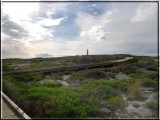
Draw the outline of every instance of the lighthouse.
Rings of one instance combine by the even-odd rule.
[[[87,50],[87,57],[89,55],[88,48]]]

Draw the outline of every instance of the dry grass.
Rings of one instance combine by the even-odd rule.
[[[122,65],[117,65],[119,66],[115,66],[111,68],[111,72],[116,73],[117,73],[123,70],[124,68],[124,66]]]
[[[140,88],[142,84],[142,82],[140,81],[135,81],[134,83],[129,86],[128,95],[128,99],[131,100],[143,100],[143,98],[140,92]]]

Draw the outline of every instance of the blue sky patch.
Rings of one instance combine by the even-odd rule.
[[[72,40],[76,37],[79,36],[80,32],[80,28],[79,27],[75,22],[76,15],[75,13],[70,11],[65,11],[67,12],[59,12],[53,15],[52,18],[55,19],[61,18],[63,17],[67,17],[57,26],[56,27],[54,30],[55,30],[54,32],[54,36],[60,38],[64,38],[68,40]]]

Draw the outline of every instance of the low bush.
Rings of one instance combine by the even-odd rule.
[[[55,75],[54,78],[56,80],[63,80],[63,77],[60,75]]]
[[[95,69],[91,70],[87,70],[75,72],[72,73],[70,78],[68,79],[71,79],[67,81],[69,81],[72,82],[70,81],[78,80],[82,81],[86,79],[101,79],[106,77],[106,76],[105,72],[101,71],[98,69]]]
[[[127,80],[119,80],[121,81],[117,81],[113,83],[111,84],[113,84],[113,88],[120,92],[127,92],[128,91],[129,83],[131,81]]]
[[[97,70],[91,70],[93,71],[88,71],[86,74],[86,76],[87,78],[100,79],[107,77],[106,76],[104,72]]]
[[[14,66],[4,65],[3,66],[2,70],[4,71],[8,71],[15,70]]]
[[[146,102],[145,105],[147,108],[153,109],[157,110],[158,108],[158,103],[156,102],[150,101],[152,102]]]
[[[122,72],[128,75],[130,74],[137,73],[141,73],[140,69],[139,71],[137,67],[136,69],[136,67],[129,64],[123,64],[121,65],[120,65],[112,67],[111,72],[115,73]]]
[[[108,77],[114,79],[115,77],[115,73],[109,72],[107,74]]]
[[[137,102],[133,102],[133,104],[132,105],[137,108],[137,107],[141,107],[140,106]]]
[[[120,109],[125,107],[126,105],[127,107],[127,102],[124,100],[122,96],[117,96],[112,98],[111,98],[107,100],[107,104],[111,105],[114,109]]]
[[[138,60],[139,61],[134,64],[139,67],[149,69],[147,70],[152,70],[157,71],[158,69],[158,61],[153,60],[153,58],[145,57],[146,58],[141,58]]]
[[[74,79],[82,81],[86,79],[86,75],[87,71],[80,71],[76,72],[73,72],[71,76],[72,81]]]
[[[62,86],[62,83],[56,82],[45,82],[43,85],[47,87],[58,87]]]
[[[25,94],[24,94],[20,97],[21,105],[22,107],[27,106],[29,106],[24,108],[25,111],[29,110],[29,115],[34,118],[35,117],[79,117],[96,116],[96,114],[98,111],[98,110],[97,106],[92,106],[89,104],[88,103],[86,98],[83,102],[80,96],[82,96],[78,93],[66,88],[57,88],[39,87],[35,87],[27,90]],[[26,106],[26,101],[28,101]],[[31,109],[30,109],[27,107],[31,107]]]
[[[90,91],[93,91],[95,98],[100,99],[98,100],[103,99],[108,99],[117,95],[118,94],[116,90],[114,89],[113,88],[112,84],[106,81],[102,80],[97,80],[99,81],[89,82],[89,83],[82,86],[82,89],[86,89]]]
[[[66,82],[71,83],[75,82],[77,79],[74,77],[72,76],[66,80]]]
[[[139,58],[137,57],[132,58],[134,59],[130,59],[126,61],[126,62],[130,64],[138,62]]]
[[[15,75],[13,74],[9,76],[13,77],[11,78],[17,81],[31,82],[32,81],[38,81],[44,78],[44,76],[40,73],[36,72],[38,73],[28,73]]]
[[[158,81],[159,77],[159,76],[158,72],[154,72],[156,73],[153,73],[147,76],[149,78],[153,80],[154,80]]]
[[[156,71],[158,71],[158,63],[157,65],[153,65],[146,67],[147,70]]]
[[[3,92],[8,96],[15,102],[17,102],[19,98],[25,91],[25,88],[26,90],[29,86],[22,81],[17,81],[13,80],[11,76],[8,76],[4,78],[3,81]]]
[[[137,68],[133,66],[129,66],[127,67],[121,71],[128,75],[131,74],[141,74],[142,72]]]
[[[146,87],[150,87],[157,88],[158,86],[158,81],[157,81],[150,79],[144,79],[143,84],[142,85]]]

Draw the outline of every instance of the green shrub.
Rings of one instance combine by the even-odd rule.
[[[4,77],[3,82],[3,92],[8,96],[15,102],[16,101],[18,101],[19,97],[25,92],[25,88],[26,89],[30,86],[26,85],[23,81],[14,81],[16,80],[12,79],[12,76],[6,76],[8,77]]]
[[[74,108],[76,109],[74,109],[76,113],[76,117],[81,117],[79,118],[86,117],[95,117],[97,115],[98,109],[99,108],[88,106],[90,105],[81,105],[79,106]]]
[[[63,77],[59,75],[56,75],[54,78],[54,79],[59,80],[63,80]]]
[[[82,81],[86,79],[91,79],[89,78],[94,79],[101,79],[106,77],[106,76],[105,72],[101,71],[98,69],[94,69],[90,70],[87,70],[75,72],[72,73],[71,79],[75,79],[80,80]]]
[[[45,82],[43,85],[47,87],[58,87],[62,86],[62,83],[56,82]]]
[[[127,60],[127,63],[131,63],[129,64],[134,63],[138,62],[139,58],[135,57],[132,59]]]
[[[89,71],[86,73],[86,77],[89,78],[97,79],[101,79],[106,77],[105,73],[101,71],[94,69],[96,70]]]
[[[129,66],[125,68],[121,71],[128,75],[131,74],[136,73],[137,74],[141,74],[142,72],[135,67],[133,66]]]
[[[13,75],[15,74],[9,76],[12,76],[12,80],[13,79],[17,81],[22,81],[27,82],[34,81],[38,81],[44,78],[44,76],[40,73],[36,72],[38,73],[31,73],[19,74]]]
[[[129,80],[119,80],[121,81],[117,81],[113,83],[113,88],[117,90],[118,91],[127,92],[128,90],[129,84]]]
[[[80,117],[95,116],[98,111],[98,110],[97,106],[92,106],[89,104],[88,103],[86,99],[85,102],[82,102],[81,98],[79,93],[73,91],[67,88],[57,88],[39,87],[35,87],[27,90],[20,98],[21,104],[22,106],[26,106],[24,101],[28,101],[28,104],[30,108],[27,107],[29,111],[29,115],[34,118],[35,117]],[[32,108],[31,106],[32,104]],[[36,114],[33,114],[34,113]]]
[[[115,74],[111,72],[110,72],[106,74],[108,75],[107,76],[110,78],[115,78]]]
[[[157,111],[158,107],[158,103],[156,102],[150,101],[152,102],[147,102],[146,101],[145,106],[151,109],[156,109]]]
[[[116,89],[118,91],[124,92],[128,92],[129,89],[131,85],[135,84],[136,81],[137,83],[136,84],[140,83],[139,84],[140,86],[148,79],[141,76],[136,77],[138,76],[135,77],[132,77],[126,80],[121,80],[115,81],[111,83],[114,89]]]
[[[64,71],[63,73],[64,75],[68,75],[72,74],[73,71],[71,70],[67,70],[69,71]]]
[[[70,78],[66,80],[68,83],[71,83],[76,81],[76,78],[72,76]]]
[[[74,80],[78,80],[82,81],[86,79],[86,75],[87,71],[77,71],[79,72],[74,72],[71,74],[71,78],[70,79]]]
[[[155,81],[150,79],[146,79],[144,80],[142,85],[147,87],[151,87],[156,88],[158,87],[158,81]]]
[[[159,76],[158,72],[154,72],[156,73],[153,73],[147,76],[149,78],[153,80],[154,80],[158,81],[159,77]]]
[[[90,82],[82,86],[82,89],[89,91],[89,96],[91,93],[92,92],[94,94],[95,98],[100,99],[98,100],[103,99],[108,99],[117,95],[117,91],[113,89],[113,88],[112,84],[106,81],[102,80],[97,80],[99,81]],[[87,91],[86,93],[88,93]],[[86,97],[88,97],[87,95]]]
[[[127,107],[127,102],[124,100],[122,96],[117,96],[112,98],[111,98],[107,100],[107,104],[111,105],[114,109],[119,109],[120,107],[120,109],[125,107],[126,105]]]
[[[145,58],[140,58],[138,62],[135,63],[136,66],[148,69],[148,70],[152,70],[157,71],[158,69],[158,62],[152,59],[152,58],[147,57]]]
[[[153,65],[146,67],[147,70],[156,71],[158,71],[158,63],[157,65]]]
[[[3,65],[3,69],[1,70],[6,71],[16,70],[14,68],[14,66],[4,65]]]

